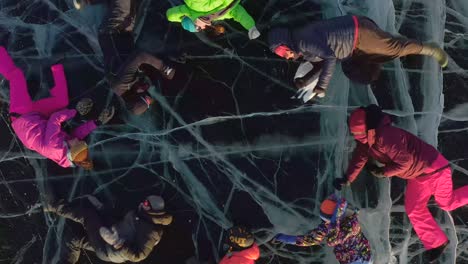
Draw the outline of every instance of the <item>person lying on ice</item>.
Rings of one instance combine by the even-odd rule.
[[[0,74],[4,76],[10,83],[10,109],[9,109],[13,130],[25,147],[38,153],[65,168],[70,167],[77,166],[92,170],[93,164],[88,155],[88,147],[86,143],[83,139],[101,124],[105,124],[112,118],[114,111],[106,109],[102,112],[97,120],[89,121],[74,129],[70,135],[64,132],[61,126],[63,123],[73,118],[76,114],[76,110],[65,108],[69,105],[68,90],[64,70],[62,65],[53,65],[51,69],[55,85],[50,91],[51,97],[33,101],[29,95],[25,77],[21,69],[17,68],[5,48],[0,46]]]
[[[153,249],[161,240],[163,233],[163,226],[170,225],[174,217],[164,211],[164,201],[161,196],[151,195],[141,202],[136,210],[131,210],[118,222],[109,227],[105,226],[98,210],[102,211],[102,205],[94,196],[92,202],[93,206],[75,206],[62,200],[56,201],[47,201],[43,208],[44,212],[52,213],[81,224],[87,232],[83,235],[76,235],[72,236],[65,234],[61,242],[63,245],[59,254],[60,263],[74,264],[78,262],[82,250],[93,251],[99,259],[107,262],[116,263],[122,263],[127,261],[134,262],[140,262],[144,260],[149,256]],[[57,256],[49,256],[54,258]]]
[[[219,20],[229,19],[233,19],[241,24],[248,32],[249,39],[255,39],[259,37],[260,33],[256,28],[254,20],[240,4],[240,0],[213,0],[215,1],[207,0],[184,0],[185,4],[173,7],[167,10],[166,14],[168,21],[181,23],[184,29],[190,32],[199,32],[213,27],[212,22]],[[214,31],[220,31],[218,28]]]
[[[273,242],[278,242],[299,246],[309,246],[320,245],[325,239],[328,246],[332,247],[336,257],[340,264],[368,264],[372,263],[370,243],[361,231],[361,227],[358,221],[358,217],[357,212],[349,209],[347,201],[334,195],[330,195],[327,199],[323,201],[320,207],[320,215],[322,222],[314,229],[306,235],[296,236],[279,234],[274,237]]]
[[[448,56],[436,43],[422,43],[418,41],[394,36],[378,27],[375,22],[366,17],[347,15],[308,24],[300,28],[292,30],[284,27],[273,27],[268,34],[268,39],[271,50],[279,56],[289,60],[295,60],[300,58],[313,62],[323,61],[323,68],[316,88],[317,96],[324,96],[334,71],[337,61],[342,60],[343,71],[348,78],[359,83],[368,84],[378,79],[382,63],[401,57],[409,55],[425,55],[434,57],[442,67],[446,67],[448,63]],[[299,90],[308,84],[309,79],[305,78],[295,83]]]
[[[228,230],[228,235],[226,241],[230,248],[227,253],[218,264],[254,264],[255,260],[259,259],[260,255],[260,251],[258,246],[255,242],[254,235],[244,227],[237,226]]]
[[[137,115],[144,113],[154,101],[147,91],[153,80],[149,80],[149,75],[152,76],[154,71],[160,72],[163,77],[167,79],[172,79],[175,73],[175,69],[165,64],[158,58],[146,52],[135,50],[133,31],[137,22],[139,7],[142,1],[134,0],[74,0],[75,7],[80,9],[87,5],[91,5],[104,3],[108,3],[109,7],[109,11],[105,21],[101,24],[99,32],[99,42],[104,55],[104,60],[106,75],[115,94],[124,100],[128,109],[133,113]],[[143,72],[141,66],[146,64],[149,66]]]
[[[436,260],[442,253],[449,241],[444,233],[437,224],[428,209],[427,204],[431,196],[434,196],[436,201],[440,208],[446,211],[451,211],[468,203],[468,185],[453,191],[452,172],[447,159],[433,147],[414,135],[402,129],[392,126],[390,118],[387,114],[383,113],[377,105],[371,105],[354,110],[349,119],[349,128],[357,144],[356,148],[346,174],[346,178],[336,179],[335,186],[340,189],[342,185],[348,185],[356,179],[366,164],[370,172],[377,177],[398,177],[408,180],[405,195],[405,209],[416,233],[421,240],[426,250],[425,257],[429,262]]]

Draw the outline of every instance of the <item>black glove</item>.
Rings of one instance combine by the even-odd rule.
[[[349,185],[349,181],[348,183],[347,179],[343,178],[335,178],[333,184],[335,188],[336,189],[340,191],[341,190],[343,186],[345,186]]]
[[[382,167],[374,166],[370,168],[369,169],[370,173],[374,175],[374,176],[379,178],[383,178],[385,177],[384,172],[384,168]]]
[[[297,89],[301,89],[305,87],[306,85],[307,87],[307,83],[305,79],[303,78],[296,78],[294,81],[294,83]]]

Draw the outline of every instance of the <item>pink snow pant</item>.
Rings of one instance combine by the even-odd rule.
[[[51,68],[55,85],[50,91],[51,97],[45,98],[33,102],[28,92],[25,78],[23,72],[18,68],[7,74],[6,78],[10,81],[10,113],[16,113],[20,115],[26,114],[32,112],[40,112],[43,116],[48,117],[53,113],[67,107],[69,102],[68,99],[68,90],[64,72],[62,65],[53,65]]]
[[[427,204],[431,196],[434,195],[436,201],[440,208],[446,211],[451,211],[467,204],[468,204],[468,186],[466,186],[453,190],[452,179],[452,173],[450,167],[448,167],[431,175],[418,177],[407,181],[407,187],[405,197],[405,207],[406,211],[415,231],[427,250],[436,248],[449,240],[436,222],[427,207]],[[442,167],[436,162],[429,168],[435,170]]]
[[[21,115],[33,112],[37,112],[46,117],[48,117],[53,113],[63,109],[67,107],[69,103],[68,90],[67,84],[63,67],[62,65],[53,65],[51,68],[55,85],[50,91],[51,97],[46,98],[36,101],[32,101],[27,88],[27,84],[22,70],[16,67],[10,56],[8,54],[4,47],[0,46],[0,74],[4,76],[10,83],[10,113],[14,113]],[[95,121],[89,121],[77,127],[72,133],[72,136],[81,140],[97,127]]]

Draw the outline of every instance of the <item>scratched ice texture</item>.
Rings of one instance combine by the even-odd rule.
[[[45,182],[52,184],[61,198],[72,200],[92,193],[114,211],[123,213],[148,194],[161,194],[166,199],[167,210],[175,215],[175,223],[167,229],[162,241],[145,263],[185,263],[189,259],[218,261],[223,253],[223,231],[234,224],[243,224],[253,229],[262,251],[261,263],[337,263],[329,247],[296,248],[269,244],[269,240],[278,232],[294,234],[304,233],[318,223],[318,205],[323,198],[334,191],[331,181],[345,172],[354,144],[346,124],[348,113],[358,106],[376,102],[389,113],[397,116],[396,125],[411,131],[439,149],[454,165],[454,186],[468,185],[468,133],[468,59],[468,0],[242,0],[243,5],[255,18],[263,37],[249,42],[245,31],[235,22],[222,22],[229,30],[225,36],[216,38],[186,32],[165,20],[165,10],[181,2],[173,0],[143,0],[144,10],[136,31],[138,47],[171,61],[178,71],[173,81],[161,80],[150,90],[158,103],[141,117],[134,117],[119,108],[116,120],[92,133],[89,140],[96,167],[92,172],[76,169],[63,169],[28,150],[13,136],[7,117],[9,84],[1,77],[2,120],[1,124],[0,263],[51,263],[60,250],[65,232],[83,232],[81,227],[42,212],[39,205]],[[338,65],[325,100],[314,104],[298,105],[289,99],[294,93],[292,79],[299,63],[283,61],[269,51],[265,38],[265,28],[276,23],[287,23],[292,26],[345,14],[369,15],[383,30],[424,41],[434,41],[444,46],[450,56],[449,67],[443,72],[432,58],[409,57],[386,64],[379,82],[371,87],[349,82]],[[70,91],[70,108],[82,97],[92,97],[99,107],[112,102],[112,93],[104,80],[103,59],[97,38],[98,29],[106,11],[106,5],[91,6],[77,12],[69,0],[0,0],[0,44],[7,48],[17,65],[25,70],[31,94],[38,98],[46,96],[51,85],[50,65],[57,62],[64,63]],[[375,263],[422,263],[422,245],[412,229],[403,207],[404,180],[376,179],[364,171],[358,180],[342,193],[352,204],[360,209],[360,219],[365,233],[371,242]],[[432,199],[429,207],[451,241],[440,263],[468,263],[468,211],[464,207],[449,214],[437,208]],[[91,252],[83,252],[79,263],[101,263]]]

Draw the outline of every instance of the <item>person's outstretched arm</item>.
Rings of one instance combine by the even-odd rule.
[[[328,87],[336,67],[337,59],[334,57],[325,57],[327,58],[323,58],[322,71],[319,77],[319,79],[316,87],[326,90]]]
[[[283,243],[288,244],[305,247],[318,245],[322,242],[325,237],[327,233],[327,228],[322,222],[318,227],[312,230],[307,234],[306,235],[294,236],[282,234],[279,234],[275,236],[275,240],[279,241]]]
[[[359,142],[357,142],[357,144],[347,170],[346,177],[348,182],[351,183],[356,179],[366,164],[368,160],[368,146]]]
[[[188,17],[193,20],[194,20],[199,17],[204,15],[203,13],[197,12],[188,8],[186,5],[181,5],[170,8],[166,12],[166,16],[169,22],[176,22],[180,23],[184,17]]]
[[[52,142],[56,142],[57,137],[61,132],[62,134],[62,129],[61,124],[66,121],[72,119],[76,114],[76,110],[72,109],[63,109],[51,115],[47,123],[47,125],[45,133],[43,138],[45,141]],[[62,140],[61,138],[57,143]],[[47,142],[43,143],[47,145]]]
[[[238,4],[222,19],[227,18],[231,18],[242,25],[246,30],[250,30],[251,29],[255,26],[255,22],[251,15],[247,12],[243,6],[239,4]]]
[[[71,136],[76,138],[80,140],[82,140],[87,136],[93,131],[98,128],[97,127],[96,121],[92,120],[90,120],[79,126],[72,131]]]

